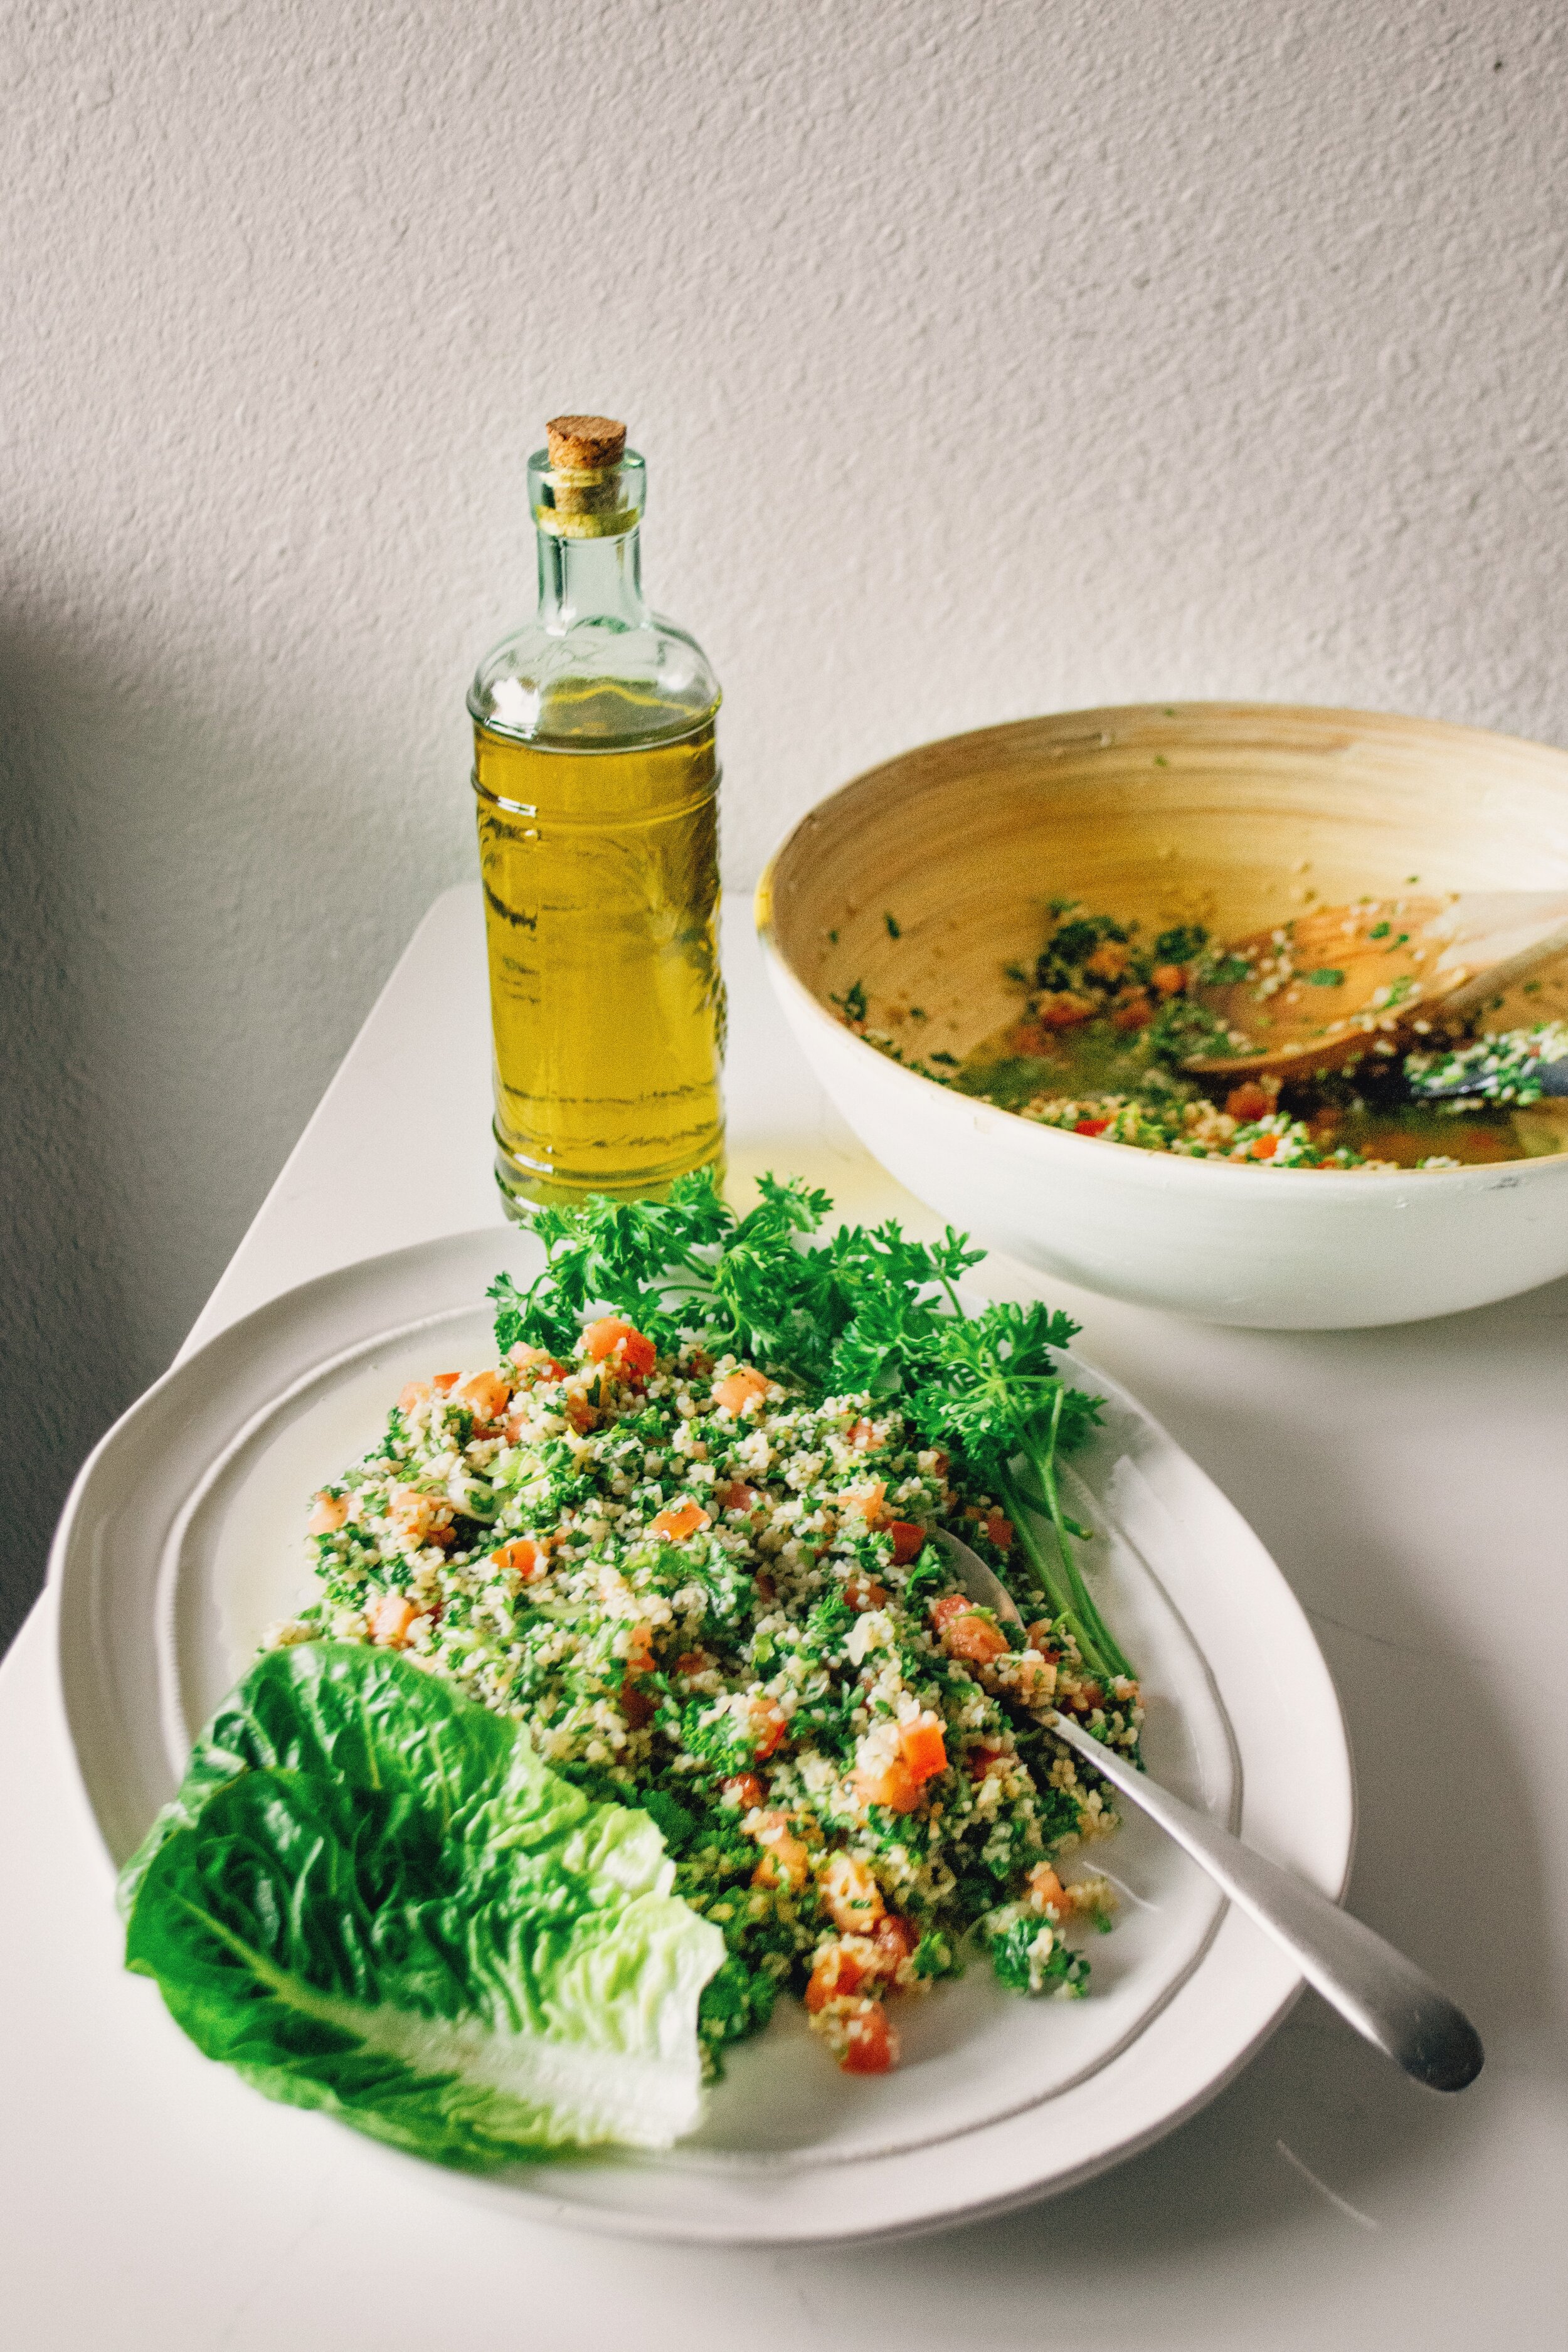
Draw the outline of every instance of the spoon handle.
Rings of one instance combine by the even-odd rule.
[[[1358,2031],[1416,2080],[1436,2090],[1456,2091],[1468,2085],[1480,2071],[1484,2055],[1479,2037],[1467,2018],[1428,1977],[1372,1930],[1300,1879],[1271,1862],[1167,1790],[1068,1719],[1054,1714],[1042,1718],[1047,1727],[1170,1834],[1251,1918],[1296,1959],[1308,1980]]]
[[[1444,1085],[1426,1087],[1415,1086],[1412,1090],[1417,1102],[1436,1102],[1469,1097],[1487,1102],[1498,1100],[1496,1096],[1489,1096],[1472,1080],[1468,1083],[1462,1077]],[[1531,1075],[1538,1082],[1543,1097],[1568,1097],[1568,1055],[1552,1060],[1537,1062]]]

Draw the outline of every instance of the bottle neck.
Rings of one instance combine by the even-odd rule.
[[[636,527],[621,534],[589,538],[565,537],[542,529],[537,535],[540,623],[551,633],[563,632],[584,622],[602,621],[627,628],[646,626],[649,617],[640,577],[640,533]]]

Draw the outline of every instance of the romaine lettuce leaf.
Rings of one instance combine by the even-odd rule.
[[[392,1653],[323,1642],[267,1653],[198,1739],[183,1788],[123,1874],[128,1967],[154,1978],[174,2017],[206,2054],[227,2062],[272,2097],[326,2109],[379,2138],[447,2163],[478,2169],[602,2142],[663,2147],[694,2125],[701,2110],[699,1998],[723,1958],[722,1936],[669,1892],[673,1871],[658,1828],[644,1812],[590,1801],[540,1763],[522,1731]]]

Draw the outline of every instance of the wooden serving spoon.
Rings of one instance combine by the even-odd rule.
[[[1463,1018],[1499,989],[1568,948],[1568,893],[1468,892],[1446,896],[1403,896],[1312,911],[1240,940],[1214,961],[1215,977],[1193,989],[1194,1001],[1230,1030],[1235,1051],[1226,1055],[1208,1049],[1184,1057],[1183,1066],[1191,1072],[1278,1076],[1335,1066],[1418,1019],[1436,1023]]]

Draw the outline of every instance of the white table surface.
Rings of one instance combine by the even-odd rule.
[[[57,1699],[50,1601],[40,1602],[0,1672],[0,2328],[17,2352],[401,2352],[471,2343],[704,2351],[893,2345],[901,2352],[1096,2341],[1139,2352],[1557,2345],[1568,2340],[1568,2092],[1563,1976],[1568,1864],[1568,1282],[1490,1310],[1394,1331],[1282,1336],[1203,1328],[1051,1286],[1086,1326],[1079,1349],[1129,1383],[1249,1516],[1307,1607],[1340,1686],[1355,1750],[1362,1810],[1352,1906],[1444,1980],[1481,2027],[1489,2064],[1473,2090],[1447,2101],[1408,2084],[1309,1995],[1238,2081],[1179,2133],[1094,2184],[1008,2219],[900,2245],[720,2254],[584,2238],[472,2205],[324,2120],[268,2105],[184,2042],[148,1983],[121,1973],[110,1871],[77,1782]],[[462,888],[437,899],[195,1328],[189,1346],[279,1291],[340,1263],[500,1217],[488,1152],[488,1034],[479,896]],[[765,995],[744,905],[730,909],[731,1165],[806,1171],[853,1211],[933,1223],[858,1150],[826,1106]]]

